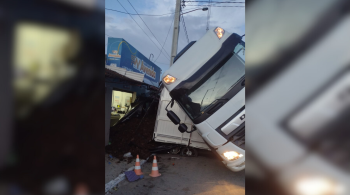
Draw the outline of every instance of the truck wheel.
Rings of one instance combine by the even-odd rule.
[[[181,148],[179,147],[177,147],[170,150],[171,155],[172,154],[179,154],[181,152]]]
[[[198,152],[195,148],[185,147],[181,149],[181,155],[184,156],[190,157],[194,157],[198,156]]]

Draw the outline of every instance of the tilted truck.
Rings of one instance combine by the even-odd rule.
[[[212,151],[216,152],[221,158],[226,166],[233,171],[242,171],[245,167],[245,62],[244,58],[245,44],[242,40],[242,36],[234,33],[230,33],[219,27],[208,31],[200,40],[189,43],[174,59],[174,64],[166,71],[162,75],[162,83],[169,93],[172,99],[168,104],[165,109],[169,118],[178,128],[181,133],[190,133],[197,130]],[[173,106],[174,100],[191,120],[194,125],[193,129],[188,129],[187,125],[181,120],[174,111],[169,109]]]

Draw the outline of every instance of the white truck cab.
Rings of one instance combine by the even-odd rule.
[[[242,36],[233,33],[225,32],[223,28],[218,27],[208,31],[201,39],[196,42],[190,42],[174,59],[174,64],[166,71],[162,74],[162,82],[172,98],[172,100],[167,107],[174,101],[182,108],[192,121],[195,127],[208,145],[214,151],[222,158],[224,164],[232,171],[242,171],[245,167],[245,62],[242,53],[244,54],[245,44],[242,40]],[[183,133],[185,132],[189,133],[193,131],[188,131],[186,125],[182,123],[177,115],[172,111],[167,109],[167,115],[175,125],[179,125],[178,130]]]

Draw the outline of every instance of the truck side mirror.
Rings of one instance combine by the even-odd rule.
[[[171,111],[167,111],[167,115],[170,120],[176,125],[178,125],[180,123],[180,119],[179,118],[174,112],[170,110]]]
[[[186,132],[187,130],[187,126],[183,123],[179,125],[178,130],[182,133]]]

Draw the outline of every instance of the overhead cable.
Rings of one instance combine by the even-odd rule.
[[[154,37],[160,46],[162,45],[154,34],[142,18],[138,13],[134,7],[129,0],[127,0],[134,10],[138,15],[143,22]],[[170,58],[170,55],[166,52],[168,51],[164,50],[167,54]]]
[[[184,29],[185,34],[187,39],[188,44],[189,43],[189,39],[186,27],[184,17],[185,16],[181,15],[182,17],[182,22]]]
[[[175,13],[177,12],[175,12],[162,14],[158,15],[146,14],[136,14],[125,12],[118,10],[107,8],[104,9],[106,10],[113,11],[125,14],[131,15],[135,15],[150,16],[160,16],[171,15]],[[199,9],[193,8],[190,10],[185,10],[189,12],[185,12],[188,13]],[[201,6],[195,5],[193,5],[198,7],[196,8],[202,8]]]
[[[163,49],[169,34],[171,28],[175,17],[175,13],[172,21],[171,21],[169,29],[166,37],[162,46],[162,50]],[[160,55],[160,52],[155,61],[156,62],[157,61]]]
[[[146,35],[152,42],[161,52],[164,56],[170,60],[170,58],[163,53],[161,48],[160,50],[158,46],[149,36],[141,27],[129,13],[125,8],[119,1],[120,0],[117,0],[118,2],[123,8],[130,16],[133,20],[139,27]]]
[[[233,2],[231,1],[227,2],[223,2],[211,1],[211,4],[212,3],[216,3],[214,4],[219,3],[246,3],[244,2]],[[206,2],[206,3],[210,2],[210,0],[206,1],[184,1],[187,2]]]

